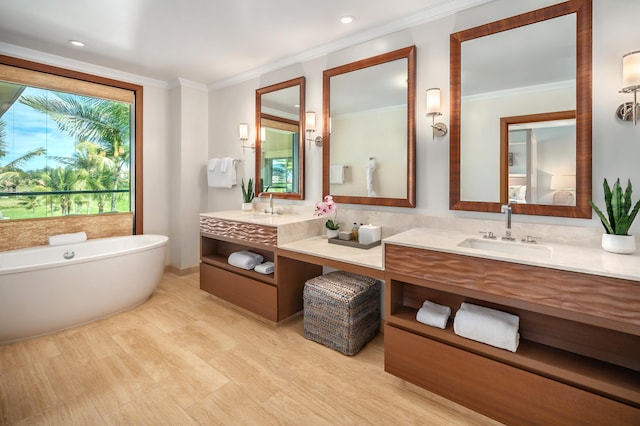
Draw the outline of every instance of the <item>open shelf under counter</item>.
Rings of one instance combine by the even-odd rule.
[[[640,282],[631,280],[560,270],[419,247],[391,243],[385,241],[385,368],[388,372],[505,423],[521,423],[523,418],[534,424],[640,424],[640,335],[638,306]],[[455,313],[462,303],[471,303],[519,316],[520,345],[515,353],[458,336],[453,329]],[[451,307],[453,315],[445,329],[439,329],[416,321],[417,311],[425,300]]]
[[[521,338],[517,351],[512,352],[459,336],[454,332],[452,319],[444,330],[420,323],[416,319],[417,308],[401,307],[388,318],[386,324],[463,349],[470,352],[556,380],[632,405],[640,406],[640,372],[552,347]]]

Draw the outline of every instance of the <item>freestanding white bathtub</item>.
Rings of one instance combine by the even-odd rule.
[[[157,287],[163,274],[168,237],[160,235],[134,235],[130,236],[103,238],[56,246],[45,246],[0,252],[0,345],[61,330],[97,320],[128,309],[140,304],[147,300]]]

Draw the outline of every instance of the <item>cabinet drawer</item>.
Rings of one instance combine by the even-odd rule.
[[[385,371],[440,395],[507,424],[634,424],[640,417],[639,409],[499,362],[387,325],[384,334]]]
[[[200,287],[201,289],[274,322],[278,321],[277,314],[277,287],[228,271],[207,264],[201,263],[200,268]]]

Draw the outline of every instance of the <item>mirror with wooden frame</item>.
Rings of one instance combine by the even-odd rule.
[[[255,187],[256,195],[264,192],[272,194],[274,198],[296,199],[300,200],[304,199],[304,169],[305,161],[304,138],[305,77],[301,77],[262,88],[256,90],[256,128]]]
[[[512,207],[514,213],[563,217],[590,218],[592,143],[591,83],[592,77],[592,0],[571,0],[566,2],[451,34],[450,39],[451,108],[450,143],[450,209],[499,213],[502,205],[514,200]],[[500,136],[510,121],[521,119],[529,123],[548,121],[544,117],[559,112],[565,112],[576,117],[574,127],[561,126],[573,140],[565,145],[575,147],[569,155],[560,150],[546,162],[528,163],[528,174],[511,172],[526,180],[518,180],[516,175],[509,177],[509,160],[517,163],[517,154],[507,146]],[[573,197],[552,197],[558,180],[554,176],[573,176],[575,188],[570,190]],[[533,184],[537,195],[532,197]],[[548,144],[556,149],[561,145]],[[563,118],[555,123],[566,123]]]
[[[415,207],[415,64],[416,52],[415,45],[330,69],[323,72],[323,195],[332,195],[335,202],[342,203],[408,207]]]

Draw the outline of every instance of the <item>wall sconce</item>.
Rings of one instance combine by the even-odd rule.
[[[312,133],[316,132],[316,116],[315,112],[305,112],[305,129],[308,135],[307,140],[310,146],[311,142],[315,142],[315,146],[322,146],[322,136],[317,136],[314,140],[311,136]]]
[[[633,102],[627,102],[619,106],[615,114],[623,121],[633,121],[634,125],[637,125],[638,111],[640,105],[637,101],[637,94],[640,89],[640,51],[634,51],[623,56],[623,83],[621,93],[633,93]]]
[[[445,123],[440,122],[436,123],[434,117],[442,115],[441,110],[441,105],[440,88],[431,88],[426,91],[426,105],[427,111],[426,116],[431,117],[432,119],[432,124],[431,126],[433,130],[432,138],[435,139],[436,136],[441,137],[447,134],[448,129]]]
[[[245,152],[245,148],[247,148],[251,149],[255,151],[255,144],[250,145],[245,145],[245,143],[249,138],[249,125],[245,123],[240,123],[238,128],[239,138],[240,139],[242,144],[241,146],[243,150],[243,155]]]

